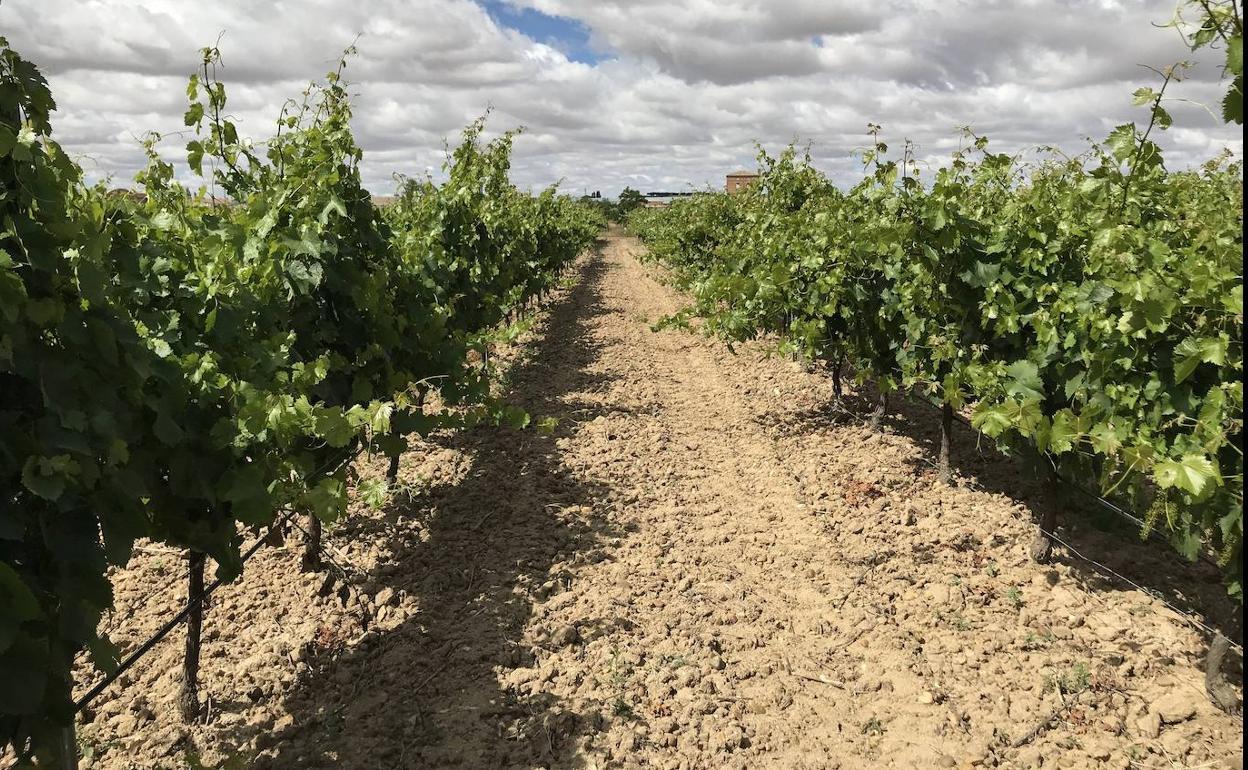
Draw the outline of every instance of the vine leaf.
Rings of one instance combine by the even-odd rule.
[[[1202,497],[1207,490],[1219,483],[1220,478],[1212,461],[1205,455],[1187,454],[1177,461],[1170,459],[1159,461],[1154,465],[1154,478],[1161,488],[1177,488],[1185,491],[1197,498]]]
[[[1180,357],[1174,364],[1176,384],[1184,381],[1192,374],[1201,363],[1210,363],[1220,367],[1225,364],[1230,339],[1219,337],[1206,337],[1200,338],[1188,337],[1175,347],[1175,354]]]

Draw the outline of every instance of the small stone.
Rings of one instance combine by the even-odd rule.
[[[949,768],[956,767],[957,763],[953,757],[946,755],[941,755],[937,760],[936,764],[940,767],[945,767]]]
[[[1098,627],[1095,632],[1098,639],[1104,642],[1110,642],[1118,638],[1123,633],[1123,629],[1119,626],[1112,624],[1108,624]]]
[[[279,740],[278,736],[268,731],[264,731],[256,735],[254,739],[254,745],[257,750],[264,751],[276,745]]]
[[[971,764],[978,765],[986,763],[991,754],[991,747],[988,741],[981,738],[971,740],[967,743],[966,750]]]
[[[1157,700],[1151,707],[1151,711],[1159,717],[1161,722],[1168,724],[1176,724],[1195,717],[1196,707],[1191,697],[1185,692],[1175,690]]]
[[[1160,735],[1161,729],[1161,720],[1156,712],[1150,711],[1135,722],[1135,732],[1141,737],[1149,739],[1155,739]]]
[[[581,639],[579,632],[574,625],[569,624],[563,626],[558,629],[551,635],[550,640],[551,645],[558,648],[565,647],[578,643]]]
[[[933,693],[929,691],[922,691],[917,698],[917,702],[924,705],[930,705],[935,703],[935,697]]]
[[[693,686],[699,681],[700,677],[699,673],[692,666],[688,666],[681,669],[677,677],[677,683],[680,688],[688,688]]]
[[[1111,735],[1119,735],[1124,732],[1125,726],[1121,718],[1112,715],[1101,719],[1100,724],[1101,728],[1107,733]]]
[[[633,733],[629,733],[622,736],[616,746],[616,755],[622,757],[630,756],[641,744],[641,737]]]
[[[119,735],[128,736],[133,735],[137,728],[139,723],[135,716],[129,713],[125,713],[116,718],[115,723],[115,730]]]
[[[374,600],[377,606],[386,606],[394,603],[395,599],[397,598],[394,590],[390,587],[386,587],[377,592]]]
[[[245,673],[249,673],[261,671],[269,667],[270,663],[269,656],[263,653],[257,653],[244,658],[238,665],[237,671]]]
[[[714,748],[730,752],[745,745],[749,746],[748,739],[741,728],[736,725],[730,725],[721,729],[713,731],[709,738],[710,745]]]
[[[179,725],[161,730],[153,739],[152,744],[158,754],[162,755],[167,754],[174,750],[177,745],[183,741],[189,736],[189,732],[186,727]]]
[[[1178,729],[1164,730],[1158,743],[1158,747],[1162,756],[1182,756],[1189,752],[1193,746],[1193,739],[1199,734],[1199,730],[1193,731]]]
[[[1085,750],[1091,758],[1100,761],[1107,761],[1110,757],[1112,753],[1112,747],[1109,742],[1101,740],[1092,740],[1084,743]]]

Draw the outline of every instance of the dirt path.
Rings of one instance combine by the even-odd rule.
[[[636,241],[614,236],[519,350],[508,381],[512,401],[560,420],[552,434],[483,428],[432,440],[407,455],[401,472],[413,494],[379,515],[360,511],[330,539],[331,555],[347,574],[332,583],[298,573],[292,553],[266,552],[244,584],[226,591],[209,613],[204,679],[216,700],[208,723],[186,730],[173,717],[178,645],[168,644],[129,680],[128,694],[103,702],[81,734],[95,753],[87,767],[173,766],[195,746],[208,764],[252,760],[266,768],[621,768],[1242,767],[1242,720],[1215,711],[1203,696],[1202,637],[1149,595],[1106,582],[1074,561],[1041,568],[1027,561],[1029,485],[1014,466],[989,453],[965,452],[958,489],[939,486],[929,466],[931,419],[902,406],[883,436],[828,418],[828,380],[746,346],[738,356],[688,331],[652,331],[650,325],[680,305],[635,259]],[[1081,546],[1152,576],[1167,576],[1214,607],[1221,587],[1205,573],[1091,529],[1067,532]],[[168,572],[149,556],[118,576],[121,615]],[[116,624],[137,638],[160,617],[145,610]]]

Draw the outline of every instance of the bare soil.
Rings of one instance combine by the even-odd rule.
[[[1243,722],[1210,706],[1200,665],[1209,639],[1157,597],[1195,611],[1243,640],[1214,569],[1192,565],[1084,513],[1067,515],[1060,535],[1078,551],[1157,591],[1156,597],[1105,575],[1063,547],[1047,567],[1026,556],[1043,496],[1025,469],[961,431],[955,435],[955,485],[939,484],[934,466],[939,417],[922,404],[896,403],[881,434],[833,408],[829,379],[749,344],[734,353],[687,330],[653,331],[650,325],[681,306],[681,299],[635,259],[637,241],[617,235],[580,264],[577,284],[561,291],[522,343],[505,352],[509,400],[559,422],[552,433],[491,427],[431,437],[402,458],[405,492],[381,512],[361,509],[327,535],[328,572],[300,574],[297,531],[285,546],[260,551],[241,582],[219,590],[206,614],[201,691],[210,696],[203,720],[184,727],[176,708],[183,636],[177,631],[95,703],[78,729],[87,768],[228,767],[287,768],[914,768],[973,767],[1241,768]],[[142,641],[185,600],[185,560],[177,552],[149,547],[114,577],[119,601],[107,628],[124,650]],[[1228,675],[1239,685],[1243,662],[1236,656]],[[94,675],[84,662],[83,690]]]

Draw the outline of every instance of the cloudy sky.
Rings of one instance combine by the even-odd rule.
[[[1200,105],[1216,108],[1220,99],[1218,54],[1193,57],[1173,30],[1156,28],[1171,18],[1176,0],[980,0],[688,0],[267,0],[0,0],[0,33],[47,74],[59,106],[54,133],[92,175],[126,184],[143,161],[137,138],[148,129],[171,133],[181,129],[185,79],[198,63],[197,49],[220,39],[233,113],[244,131],[259,141],[267,137],[282,103],[332,66],[340,51],[358,37],[359,54],[346,71],[356,95],[356,134],[365,152],[366,183],[377,194],[392,192],[394,172],[419,176],[442,165],[445,140],[489,107],[495,131],[522,125],[528,130],[516,145],[513,178],[523,186],[539,187],[561,179],[566,191],[679,190],[721,184],[725,171],[753,165],[754,141],[773,151],[794,140],[809,145],[818,164],[844,184],[860,176],[854,151],[864,146],[866,123],[879,123],[892,144],[911,138],[933,162],[958,145],[958,126],[969,125],[1005,151],[1046,143],[1075,151],[1121,122],[1147,117],[1131,104],[1131,91],[1158,79],[1141,65],[1160,67],[1184,59],[1194,60],[1185,81],[1173,88],[1176,125],[1163,139],[1171,167],[1194,165],[1227,147],[1242,155],[1242,131],[1223,126]],[[172,159],[186,140],[173,137],[165,144]]]

